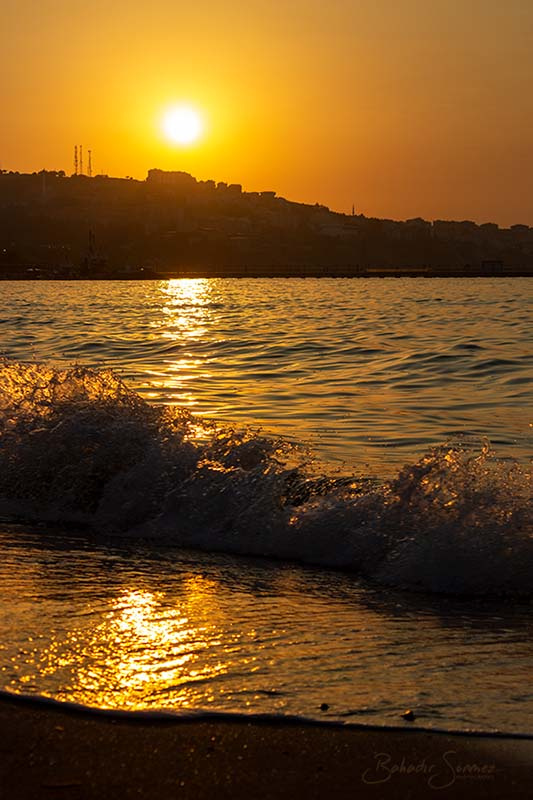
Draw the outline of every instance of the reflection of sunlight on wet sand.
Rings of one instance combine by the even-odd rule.
[[[88,628],[74,630],[62,641],[54,640],[42,657],[42,663],[35,665],[35,680],[40,675],[54,676],[62,686],[61,698],[101,707],[141,708],[149,706],[157,695],[162,705],[184,708],[194,705],[208,704],[215,699],[208,680],[227,672],[227,666],[218,658],[224,651],[222,630],[223,614],[216,600],[215,584],[198,576],[191,577],[182,586],[183,591],[170,602],[165,593],[140,590],[127,590],[118,596],[103,620],[94,629],[90,628],[91,612],[87,613]]]

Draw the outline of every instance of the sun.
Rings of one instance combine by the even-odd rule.
[[[202,119],[199,113],[193,108],[189,106],[176,106],[166,111],[162,120],[162,129],[164,134],[169,141],[181,145],[188,145],[193,143],[199,139],[203,133],[204,127]]]

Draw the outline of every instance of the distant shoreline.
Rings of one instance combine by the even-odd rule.
[[[521,223],[504,229],[493,223],[479,224],[473,221],[425,220],[419,217],[402,221],[372,218],[352,211],[351,215],[334,212],[324,205],[293,202],[277,196],[275,191],[245,192],[240,184],[198,180],[186,172],[150,169],[145,181],[76,175],[67,178],[62,172],[44,171],[34,174],[0,173],[0,279],[114,280],[184,278],[425,277],[525,277],[533,275],[533,227]]]
[[[182,270],[174,272],[157,272],[146,270],[92,274],[59,274],[42,270],[37,274],[22,273],[0,275],[0,281],[121,281],[193,279],[291,279],[299,278],[330,279],[409,278],[429,279],[434,278],[458,278],[462,279],[485,278],[518,278],[533,277],[533,267],[520,269],[516,268],[503,271],[448,269],[444,268],[435,270],[371,268],[367,270],[354,271],[329,269],[319,270],[291,270],[283,271],[278,269],[266,270],[259,269],[231,270]]]

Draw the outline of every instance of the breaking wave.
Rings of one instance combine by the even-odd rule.
[[[78,367],[62,370],[43,364],[0,361],[0,514],[11,519],[88,527],[98,535],[155,538],[189,548],[297,560],[304,563],[348,570],[382,584],[421,591],[469,595],[533,593],[533,497],[531,472],[515,463],[496,459],[487,443],[479,452],[446,445],[405,466],[393,480],[381,481],[364,476],[320,475],[310,454],[282,439],[275,439],[250,430],[241,431],[193,416],[183,408],[150,406],[111,372]]]

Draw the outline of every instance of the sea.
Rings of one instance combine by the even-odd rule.
[[[105,709],[167,711],[183,715],[268,715],[383,727],[406,725],[402,713],[412,709],[416,725],[428,729],[533,735],[532,638],[533,560],[533,278],[367,279],[181,279],[153,281],[5,281],[0,283],[0,689]]]

